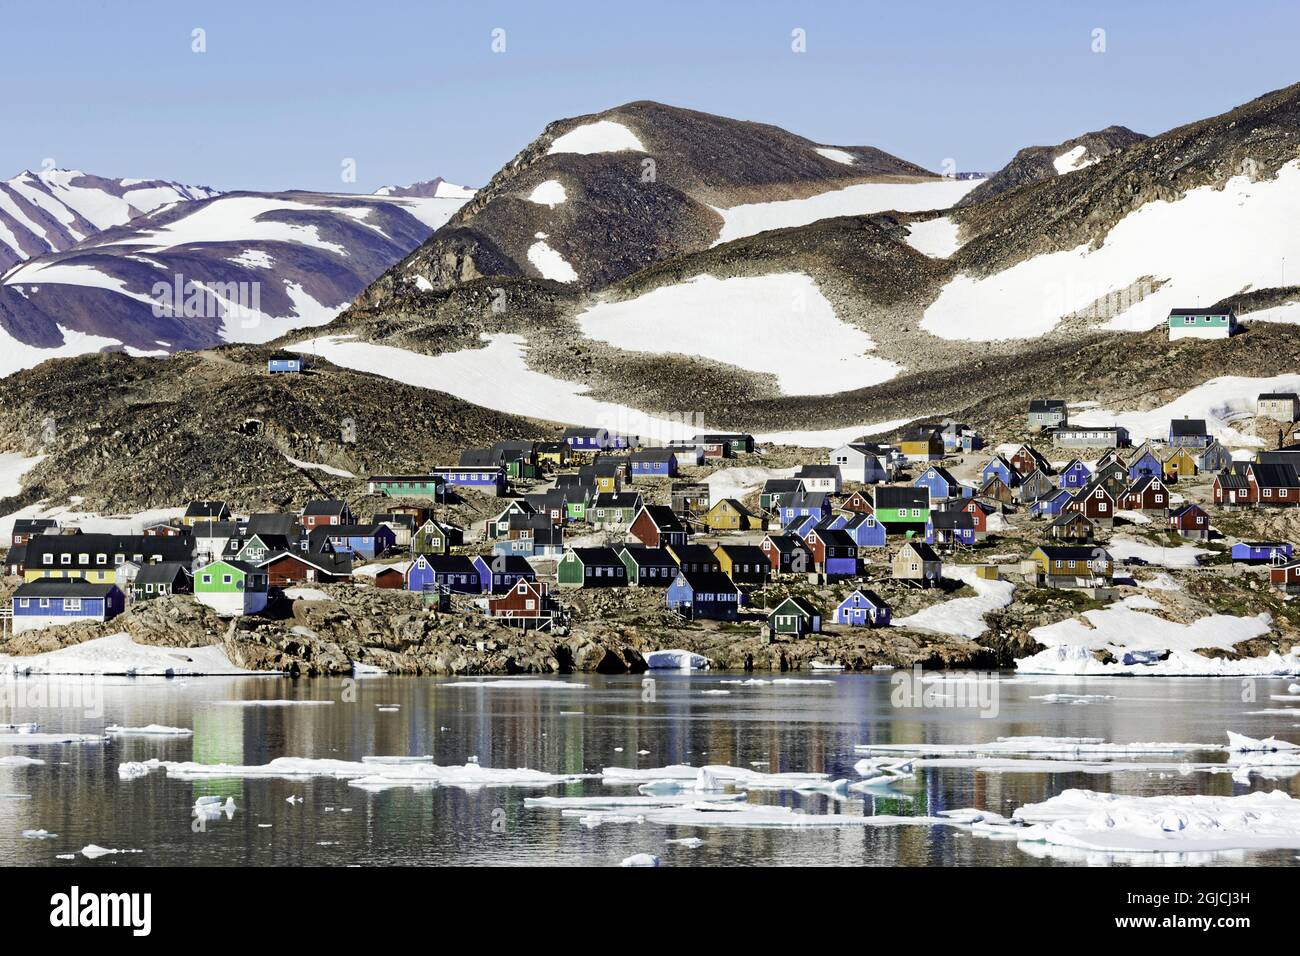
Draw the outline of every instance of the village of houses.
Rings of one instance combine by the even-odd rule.
[[[1118,533],[1140,534],[1147,548],[1196,541],[1219,563],[1248,567],[1281,596],[1300,592],[1300,567],[1289,540],[1233,540],[1218,525],[1246,509],[1300,508],[1300,446],[1257,452],[1252,460],[1236,460],[1199,419],[1171,419],[1165,440],[1132,446],[1124,428],[1072,425],[1066,401],[1046,398],[1029,401],[1023,425],[1032,441],[994,446],[960,422],[912,428],[891,444],[859,440],[787,469],[773,468],[750,434],[704,434],[658,446],[596,428],[568,428],[560,440],[519,440],[463,450],[456,464],[432,466],[419,474],[378,474],[366,479],[367,514],[346,500],[308,499],[298,512],[237,515],[221,500],[190,501],[182,517],[144,527],[139,535],[89,533],[47,517],[16,520],[6,560],[8,574],[22,578],[10,601],[13,634],[75,622],[111,620],[135,603],[182,595],[228,618],[264,613],[271,596],[333,585],[401,590],[440,612],[475,614],[520,629],[556,629],[569,621],[586,593],[630,588],[687,626],[743,627],[773,642],[891,625],[900,604],[942,600],[965,580],[1009,580],[1021,588],[1074,591],[1102,601],[1145,560],[1132,548],[1118,558],[1108,543]],[[1259,394],[1258,420],[1291,428],[1300,416],[1300,396]]]

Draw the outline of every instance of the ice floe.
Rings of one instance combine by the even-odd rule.
[[[707,669],[710,665],[710,661],[707,657],[682,649],[666,649],[649,652],[644,657],[647,667],[651,669],[665,669],[684,670]]]
[[[86,641],[41,654],[22,657],[0,656],[0,669],[23,675],[103,675],[158,676],[241,675],[262,673],[235,667],[219,646],[182,648],[137,644],[125,632]]]
[[[150,724],[140,727],[130,727],[115,725],[111,725],[105,728],[105,732],[111,736],[191,736],[195,732],[191,729],[154,724]]]

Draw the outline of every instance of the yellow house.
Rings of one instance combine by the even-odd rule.
[[[747,530],[763,530],[763,520],[751,512],[738,500],[726,497],[717,502],[707,513],[704,518],[704,523],[709,530],[718,531]]]
[[[1089,587],[1110,583],[1113,573],[1113,559],[1103,548],[1090,546],[1040,546],[1033,551],[1028,560],[1037,565],[1036,572],[1042,584],[1054,587]]]
[[[569,446],[563,442],[545,442],[538,445],[537,453],[539,461],[548,462],[557,466],[563,466],[568,463],[570,456]]]
[[[56,579],[79,578],[93,584],[113,584],[124,587],[128,582],[119,578],[119,569],[129,561],[136,566],[165,561],[177,561],[189,566],[192,549],[188,538],[163,536],[117,535],[100,533],[73,535],[37,535],[32,537],[26,546],[23,568],[24,579],[29,582],[50,578]]]
[[[766,582],[771,576],[771,562],[761,547],[753,545],[718,544],[712,551],[717,558],[722,572],[737,585],[757,585]]]
[[[1163,461],[1163,467],[1164,479],[1172,481],[1192,477],[1198,474],[1198,466],[1195,458],[1187,448],[1179,447]]]

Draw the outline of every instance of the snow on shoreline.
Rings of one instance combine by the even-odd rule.
[[[119,633],[60,648],[49,652],[28,656],[0,655],[0,673],[14,673],[24,675],[83,675],[102,676],[115,675],[148,676],[266,675],[271,672],[245,670],[234,666],[219,646],[183,648],[136,644],[127,633]]]

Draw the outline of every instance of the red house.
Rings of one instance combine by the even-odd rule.
[[[549,626],[556,609],[549,595],[545,584],[520,578],[507,594],[488,600],[489,615],[496,620],[525,629],[535,629]]]
[[[859,491],[855,491],[839,506],[841,510],[870,515],[874,513],[874,506],[871,500],[870,500]]]
[[[1030,445],[1022,445],[1009,460],[1010,465],[1018,475],[1023,476],[1031,474],[1036,470],[1040,470],[1046,475],[1051,474],[1051,469],[1048,461]]]
[[[1289,594],[1300,593],[1300,562],[1293,562],[1287,565],[1270,568],[1270,583],[1274,586]]]
[[[1150,511],[1165,511],[1169,501],[1169,492],[1161,479],[1153,475],[1146,475],[1136,481],[1119,496],[1118,509],[1143,512]]]
[[[1168,517],[1168,528],[1183,537],[1190,539],[1208,540],[1210,529],[1210,520],[1208,515],[1199,505],[1192,503],[1170,511]]]
[[[687,528],[669,506],[659,505],[644,505],[634,518],[629,528],[629,534],[648,547],[655,548],[686,544],[688,535]]]
[[[1116,507],[1115,498],[1100,484],[1093,483],[1080,490],[1062,509],[1066,512],[1079,512],[1095,523],[1112,526]]]

